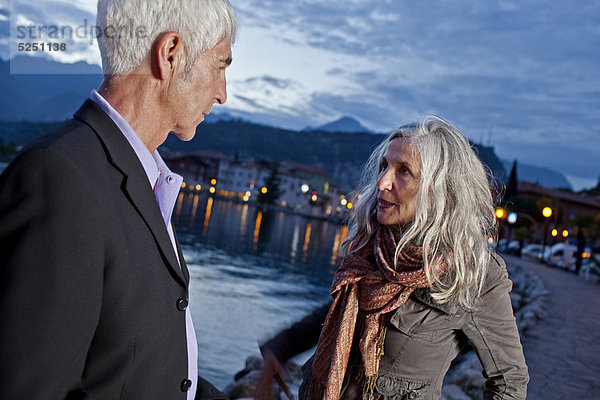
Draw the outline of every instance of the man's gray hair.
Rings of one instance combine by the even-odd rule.
[[[102,60],[103,73],[107,75],[132,73],[141,63],[160,34],[171,31],[179,32],[186,49],[186,71],[193,65],[198,55],[205,52],[223,40],[228,39],[233,43],[236,37],[237,21],[232,7],[228,0],[98,0],[97,24],[103,31],[98,39]]]
[[[454,299],[466,309],[472,308],[481,290],[492,252],[487,239],[496,235],[493,200],[486,170],[467,140],[455,127],[438,117],[429,116],[422,119],[419,123],[403,126],[388,136],[373,152],[366,164],[358,191],[361,195],[349,224],[348,236],[342,246],[342,253],[347,254],[365,245],[375,231],[378,223],[376,217],[378,197],[377,183],[380,172],[381,159],[392,140],[405,137],[418,151],[421,162],[421,172],[418,195],[415,201],[415,215],[413,220],[405,229],[398,245],[397,252],[409,242],[423,247],[425,268],[432,290],[432,297],[442,304]],[[446,263],[446,272],[439,282],[434,277],[439,264],[438,259]]]

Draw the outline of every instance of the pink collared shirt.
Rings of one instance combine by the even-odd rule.
[[[182,177],[170,171],[157,151],[151,154],[142,141],[128,123],[96,90],[92,90],[90,98],[102,108],[118,127],[130,144],[141,163],[146,173],[163,217],[175,254],[180,263],[171,222],[171,216],[183,181]],[[187,393],[187,400],[193,400],[196,392],[198,375],[197,358],[197,341],[189,305],[185,311],[186,323],[186,332],[188,355],[188,378],[193,384]]]

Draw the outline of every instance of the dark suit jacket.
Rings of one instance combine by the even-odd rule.
[[[0,399],[186,399],[181,383],[187,376],[187,359],[185,313],[178,308],[178,300],[188,298],[189,274],[179,247],[180,269],[151,187],[141,164],[126,139],[113,122],[94,102],[88,100],[74,116],[53,134],[39,140],[22,152],[0,176]],[[207,383],[198,389],[207,398],[221,398],[219,393]]]

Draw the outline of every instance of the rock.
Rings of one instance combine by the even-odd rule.
[[[520,307],[522,297],[519,293],[513,292],[510,293],[511,303],[514,311],[518,311]]]
[[[464,393],[464,392],[459,386],[455,385],[448,385],[443,387],[442,391],[442,395],[448,400],[471,400],[471,397],[470,397]]]

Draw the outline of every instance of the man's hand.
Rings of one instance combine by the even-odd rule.
[[[257,400],[274,400],[276,396],[272,382],[273,378],[278,383],[280,387],[286,395],[288,399],[293,400],[293,397],[286,383],[292,381],[285,369],[271,351],[266,348],[263,353],[264,364],[255,393],[254,398]]]

